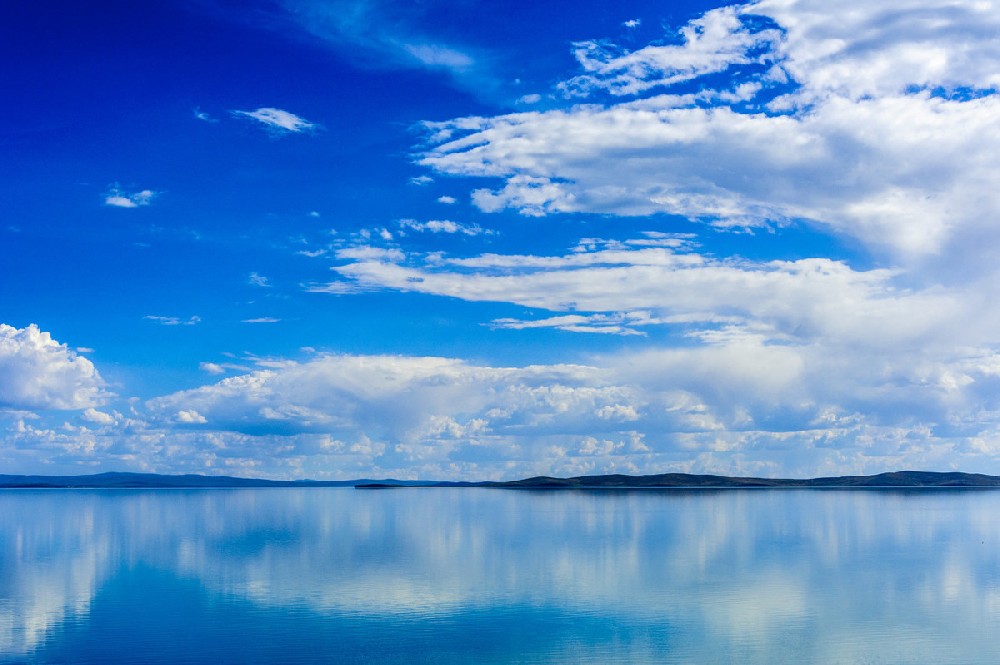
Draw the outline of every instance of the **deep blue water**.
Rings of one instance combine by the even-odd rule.
[[[0,490],[0,662],[173,663],[197,662],[474,663],[996,663],[1000,653],[1000,491],[728,491],[542,492],[477,489],[362,491],[350,489],[159,490],[155,491]]]

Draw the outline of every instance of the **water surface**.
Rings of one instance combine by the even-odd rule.
[[[65,662],[628,663],[993,663],[1000,652],[1000,491],[895,491],[733,490],[598,492],[443,489],[372,491],[312,488],[229,490],[17,490],[0,492],[0,662]]]

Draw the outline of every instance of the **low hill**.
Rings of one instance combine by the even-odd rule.
[[[843,476],[806,479],[783,479],[674,473],[634,476],[617,474],[562,478],[542,476],[512,481],[480,482],[374,480],[321,481],[307,480],[283,481],[225,476],[187,475],[171,475],[119,472],[74,476],[0,475],[0,488],[215,488],[312,487],[355,487],[361,489],[383,489],[407,487],[481,487],[511,489],[644,489],[667,488],[927,488],[1000,487],[1000,476],[953,472],[900,471],[868,476]]]
[[[928,487],[1000,487],[1000,477],[954,472],[900,471],[869,476],[845,476],[804,479],[781,479],[673,473],[637,476],[621,475],[602,475],[565,478],[537,477],[514,481],[484,484],[493,487],[535,489],[558,489],[643,488],[810,488],[837,487],[843,488]]]
[[[282,481],[224,476],[211,476],[191,474],[183,475],[167,475],[144,473],[116,472],[89,475],[67,476],[18,475],[0,475],[0,488],[203,488],[250,488],[273,487],[350,487],[367,482],[381,482],[405,487],[410,481],[382,480],[317,481],[309,480]]]

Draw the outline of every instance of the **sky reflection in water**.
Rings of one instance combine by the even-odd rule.
[[[856,491],[532,492],[493,490],[429,490],[273,489],[208,491],[9,491],[0,493],[0,662],[103,662],[134,659],[149,662],[269,661],[370,662],[698,662],[949,663],[992,662],[1000,649],[1000,493],[984,491]]]

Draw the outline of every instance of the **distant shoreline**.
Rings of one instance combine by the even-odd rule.
[[[543,476],[511,481],[403,481],[392,479],[362,479],[339,481],[296,480],[288,481],[190,474],[172,475],[115,472],[74,476],[0,475],[0,489],[212,489],[344,487],[369,490],[411,488],[483,488],[537,490],[649,490],[758,489],[981,489],[1000,488],[1000,476],[954,472],[900,471],[866,476],[842,476],[805,479],[781,479],[672,473],[634,476],[618,474],[562,478]]]

